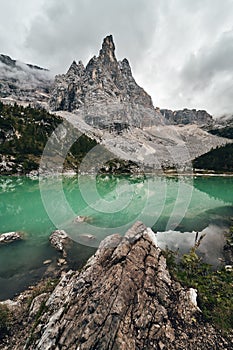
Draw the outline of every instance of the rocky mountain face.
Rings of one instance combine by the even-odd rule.
[[[71,271],[65,273],[52,293],[44,291],[38,294],[31,302],[30,307],[25,308],[25,294],[20,295],[15,301],[5,302],[17,315],[18,325],[8,344],[6,339],[1,349],[8,349],[8,345],[17,350],[25,349],[44,350],[68,349],[73,350],[145,349],[150,350],[154,349],[163,350],[169,349],[212,350],[230,349],[232,344],[230,340],[221,336],[213,327],[203,322],[201,311],[197,305],[196,290],[183,287],[171,277],[166,264],[166,260],[156,243],[155,234],[138,221],[123,237],[117,234],[107,237],[100,245],[95,255],[91,257],[81,272]]]
[[[209,134],[205,131],[200,129],[200,126],[213,124],[212,118],[206,111],[186,110],[173,112],[168,110],[161,110],[153,106],[151,98],[134,80],[129,63],[126,58],[122,61],[117,61],[115,54],[115,46],[111,35],[105,38],[98,57],[94,56],[85,67],[81,61],[77,64],[74,60],[66,74],[56,76],[50,99],[50,108],[86,134],[94,136],[97,142],[103,145],[118,158],[135,162],[150,169],[162,169],[172,167],[186,167],[191,160],[216,147],[228,142],[227,139],[220,138]],[[180,129],[180,125],[186,126]]]
[[[8,101],[30,103],[42,103],[47,101],[49,96],[49,89],[52,82],[52,77],[48,70],[42,68],[34,65],[21,63],[21,62],[12,59],[8,56],[0,54],[0,99]]]
[[[150,171],[171,168],[185,169],[191,167],[191,161],[214,148],[224,145],[230,142],[228,134],[219,134],[212,131],[212,135],[207,131],[214,129],[212,117],[205,111],[188,110],[178,111],[161,110],[154,107],[151,98],[142,88],[138,86],[133,76],[128,60],[117,61],[115,54],[115,46],[111,35],[105,38],[98,56],[91,59],[85,67],[81,61],[77,64],[74,60],[66,74],[56,76],[53,86],[48,71],[36,66],[22,64],[5,55],[0,55],[0,99],[5,102],[16,102],[22,104],[30,104],[35,107],[40,106],[50,109],[80,131],[103,146],[116,158],[138,164],[142,171],[146,168]],[[14,162],[11,156],[7,158],[1,159],[5,169],[5,163],[10,164],[10,170]],[[87,168],[88,173],[93,171]]]
[[[131,68],[126,58],[121,61],[117,61],[115,54],[115,46],[111,35],[105,38],[100,51],[98,57],[94,56],[85,67],[80,60],[78,64],[74,61],[66,74],[56,76],[50,102],[51,109],[55,111],[60,110],[64,110],[70,112],[77,111],[84,116],[85,121],[89,124],[103,129],[107,128],[124,130],[131,126],[145,126],[161,124],[162,120],[161,114],[154,109],[151,98],[142,88],[138,86],[132,74]]]
[[[168,124],[175,125],[181,124],[185,125],[190,124],[196,124],[202,126],[208,126],[213,125],[214,122],[212,116],[204,110],[198,110],[194,109],[190,110],[191,109],[186,109],[174,111],[166,109],[161,109],[160,111],[165,118],[167,120]]]

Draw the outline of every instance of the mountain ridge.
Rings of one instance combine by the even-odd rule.
[[[205,111],[187,110],[177,111],[155,108],[151,98],[145,90],[136,83],[129,63],[126,58],[118,62],[115,53],[115,45],[111,34],[104,39],[98,56],[93,56],[85,66],[81,61],[73,61],[66,74],[57,75],[53,83],[47,71],[31,68],[31,66],[23,65],[23,69],[15,70],[14,61],[5,55],[5,62],[9,63],[8,67],[10,74],[6,75],[6,71],[1,67],[7,64],[0,64],[0,97],[3,102],[15,102],[28,105],[43,107],[60,116],[76,128],[102,145],[119,159],[135,162],[144,168],[144,166],[153,170],[175,168],[179,169],[192,168],[191,161],[212,149],[233,142],[229,139],[208,133],[209,129],[213,127],[213,118]]]

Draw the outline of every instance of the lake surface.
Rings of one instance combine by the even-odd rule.
[[[182,176],[176,177],[154,176],[83,176],[72,177],[54,177],[38,179],[32,179],[25,177],[0,177],[0,233],[15,231],[23,231],[26,237],[24,241],[0,247],[0,299],[12,296],[40,278],[47,268],[43,263],[47,258],[56,261],[58,254],[50,245],[48,238],[52,231],[58,228],[66,230],[70,237],[78,243],[75,258],[77,267],[82,265],[95,250],[101,240],[108,235],[114,233],[123,234],[135,221],[140,220],[157,232],[158,242],[162,248],[167,246],[172,249],[178,249],[182,252],[187,251],[193,244],[196,233],[187,233],[197,231],[206,233],[199,251],[208,262],[215,264],[222,255],[222,249],[224,242],[224,234],[232,223],[233,213],[233,177],[189,177]],[[86,221],[81,223],[77,221],[77,216],[86,216]],[[87,239],[86,234],[94,235],[92,240]]]

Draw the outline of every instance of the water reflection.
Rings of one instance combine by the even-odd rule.
[[[233,177],[223,177],[225,176],[218,177],[212,176],[214,177],[208,176],[210,177],[196,177],[194,180],[194,187],[200,191],[206,193],[211,198],[217,199],[222,201],[225,203],[233,204]]]
[[[143,221],[147,226],[152,227],[158,234],[158,240],[162,247],[167,245],[172,249],[178,248],[183,252],[190,248],[194,240],[194,233],[187,233],[193,231],[208,232],[201,245],[200,251],[204,258],[214,265],[222,255],[222,250],[224,242],[224,232],[231,223],[233,216],[233,178],[215,177],[200,177],[193,179],[189,177],[180,177],[150,176],[141,175],[135,176],[119,176],[100,175],[96,177],[92,176],[49,178],[43,180],[43,198],[39,182],[25,177],[0,177],[0,232],[21,231],[26,233],[27,241],[0,248],[0,299],[3,292],[6,296],[7,289],[15,291],[30,281],[33,281],[44,272],[43,261],[51,258],[56,259],[57,255],[49,245],[48,238],[52,231],[57,228],[65,229],[75,241],[79,243],[79,249],[72,252],[78,264],[82,264],[93,251],[91,247],[96,248],[101,240],[108,235],[114,233],[124,234],[127,229],[137,220]],[[84,216],[89,219],[82,222],[75,221],[76,216]],[[89,234],[94,236],[93,240],[88,238]],[[46,200],[49,207],[44,206]],[[60,191],[62,184],[62,196]]]

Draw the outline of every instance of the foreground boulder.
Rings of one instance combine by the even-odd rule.
[[[230,349],[232,344],[221,336],[212,326],[206,325],[202,322],[202,315],[197,305],[196,298],[196,291],[191,288],[184,288],[177,282],[172,279],[167,269],[166,260],[157,246],[154,233],[141,223],[136,223],[126,234],[123,238],[117,234],[107,237],[101,244],[95,255],[91,257],[81,272],[70,271],[64,274],[54,291],[48,295],[41,305],[40,311],[32,322],[32,312],[29,321],[25,321],[24,331],[17,335],[13,349],[50,350],[65,349],[74,350],[141,349],[192,349]]]

